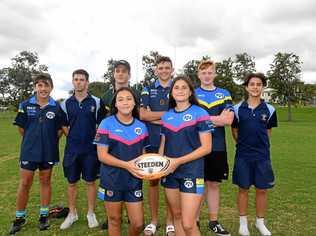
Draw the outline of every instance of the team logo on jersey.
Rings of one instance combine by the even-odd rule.
[[[115,129],[115,132],[122,133],[124,131],[120,129]]]
[[[35,116],[36,112],[36,107],[32,106],[27,106],[27,115],[30,116]]]
[[[173,120],[175,118],[172,116],[170,117],[168,117],[167,120]]]
[[[142,195],[142,191],[140,190],[138,190],[134,192],[134,195],[138,198],[140,198]]]
[[[113,191],[107,190],[106,192],[107,196],[112,197],[113,197],[114,194]]]
[[[138,127],[134,129],[134,132],[138,135],[140,135],[142,133],[142,129],[139,127]]]
[[[183,119],[184,121],[188,121],[192,120],[192,115],[191,114],[187,114],[183,116]]]
[[[267,114],[261,114],[261,120],[265,122],[266,120],[267,122]]]
[[[191,180],[187,180],[184,182],[184,186],[189,189],[193,187],[194,185],[193,181]]]
[[[91,106],[90,109],[91,112],[95,112],[95,106]]]
[[[216,98],[220,99],[224,98],[224,94],[222,93],[216,93],[215,96]]]
[[[46,116],[48,119],[53,119],[55,117],[55,113],[53,112],[48,112],[47,111]]]
[[[199,94],[196,96],[201,97],[205,97],[205,94]]]

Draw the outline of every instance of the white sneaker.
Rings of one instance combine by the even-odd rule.
[[[256,223],[255,225],[258,230],[262,236],[270,236],[272,235],[270,231],[269,231],[263,222],[261,223],[256,222]]]
[[[248,226],[246,225],[240,225],[239,228],[239,232],[238,230],[239,235],[244,236],[250,236],[250,231],[249,233]]]
[[[78,220],[78,216],[76,212],[76,214],[69,213],[64,221],[61,225],[60,228],[61,230],[68,229],[72,224]]]
[[[99,226],[99,224],[96,218],[96,215],[93,213],[89,213],[87,214],[88,226],[90,228],[94,228]]]

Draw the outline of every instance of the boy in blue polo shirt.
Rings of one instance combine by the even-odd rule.
[[[155,73],[158,78],[156,81],[147,87],[145,87],[141,94],[141,101],[140,116],[141,120],[145,121],[149,132],[149,140],[150,146],[146,150],[146,152],[153,153],[158,153],[160,143],[161,123],[160,121],[162,116],[168,109],[169,97],[168,97],[172,80],[172,75],[174,71],[171,59],[163,56],[157,59],[156,64]],[[149,182],[149,204],[151,215],[151,223],[145,227],[144,231],[145,235],[154,235],[156,231],[158,222],[158,213],[159,191],[159,180],[153,180]],[[166,230],[166,235],[170,234],[175,232],[169,207],[167,207]]]
[[[256,227],[259,231],[261,235],[271,235],[271,233],[264,224],[264,218],[267,206],[267,189],[274,187],[274,176],[271,164],[270,155],[270,144],[269,139],[272,127],[277,127],[277,117],[275,108],[261,99],[261,95],[266,84],[266,77],[261,73],[250,73],[245,79],[244,85],[248,95],[248,99],[234,106],[235,117],[232,126],[232,131],[233,137],[237,143],[233,175],[233,183],[239,186],[239,190],[237,200],[237,204],[239,209],[240,219],[239,235],[249,235],[247,220],[248,196],[248,191],[251,185],[254,185],[256,189]]]
[[[69,98],[62,102],[61,106],[67,117],[67,124],[68,128],[64,131],[67,135],[66,147],[65,147],[63,167],[64,167],[64,174],[68,181],[68,195],[69,213],[65,220],[60,227],[62,229],[68,229],[78,218],[76,207],[77,188],[76,183],[82,178],[86,183],[87,188],[88,208],[87,218],[89,228],[93,228],[99,225],[94,212],[96,196],[96,186],[95,181],[98,177],[100,164],[97,157],[96,148],[93,142],[97,126],[105,116],[105,107],[101,99],[91,95],[88,93],[89,75],[85,70],[80,69],[73,72],[72,77],[72,81],[74,88],[74,94]]]
[[[49,226],[48,219],[49,207],[51,196],[51,180],[52,168],[59,160],[58,140],[61,133],[61,129],[64,121],[63,114],[58,103],[53,100],[50,96],[53,86],[53,82],[49,74],[45,73],[41,73],[35,77],[34,84],[36,94],[20,104],[18,112],[13,125],[17,125],[22,138],[20,157],[20,181],[17,193],[16,208],[16,217],[10,230],[10,234],[14,234],[19,231],[26,222],[26,207],[28,200],[29,193],[33,180],[34,172],[39,168],[40,196],[41,205],[40,209],[39,230],[46,230]]]

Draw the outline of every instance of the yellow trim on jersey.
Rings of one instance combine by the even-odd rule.
[[[141,95],[149,95],[149,92],[145,91],[141,92]]]
[[[222,99],[209,103],[206,102],[202,100],[198,99],[198,102],[202,105],[207,106],[205,107],[210,108],[220,104],[222,104],[227,100],[232,100],[231,96],[227,96],[229,97],[226,97]]]

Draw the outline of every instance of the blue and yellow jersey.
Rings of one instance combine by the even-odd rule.
[[[146,126],[141,122],[135,118],[131,124],[124,124],[119,121],[115,115],[108,117],[102,121],[97,131],[94,141],[95,145],[108,146],[108,153],[117,158],[124,161],[129,161],[134,159],[143,154],[143,150],[148,144],[148,132]],[[100,183],[101,187],[107,189],[123,191],[137,189],[142,189],[142,181],[131,174],[127,170],[119,168],[102,163],[100,171],[101,172]]]
[[[209,115],[214,116],[220,115],[221,113],[224,109],[228,109],[233,111],[232,99],[230,94],[227,90],[220,88],[216,87],[215,89],[211,90],[205,90],[200,87],[195,90],[196,96],[197,97],[200,104],[207,108]],[[215,127],[214,131],[212,134],[212,150],[215,151],[226,151],[225,131],[225,127]]]

